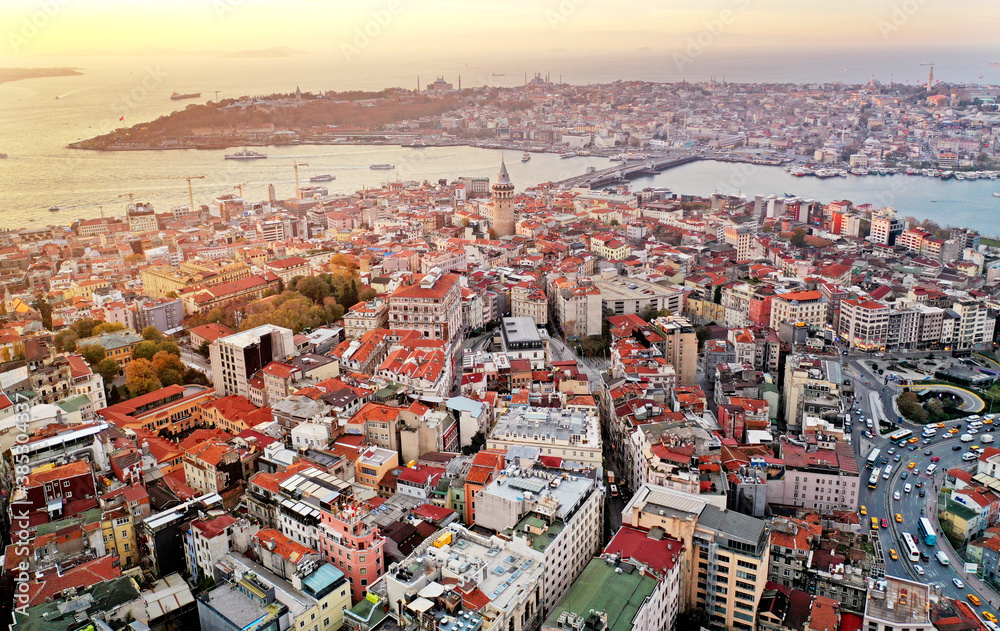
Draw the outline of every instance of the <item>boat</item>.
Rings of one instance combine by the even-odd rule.
[[[181,100],[197,98],[201,97],[201,93],[184,93],[184,94],[174,91],[169,99],[174,100]]]
[[[528,162],[531,158],[531,157],[530,153],[526,152],[522,154],[521,161],[522,162]]]
[[[0,159],[6,159],[9,157],[8,154],[4,153],[0,153]]]
[[[988,64],[991,66],[1000,66],[1000,61],[992,61]]]
[[[394,164],[382,163],[377,164],[372,164],[368,167],[373,170],[391,170],[395,168]]]
[[[246,149],[242,150],[232,154],[226,154],[224,159],[243,160],[263,159],[267,158],[266,154]]]
[[[562,159],[577,157],[577,156],[576,152],[565,152],[567,153],[562,153],[558,156]]]
[[[995,197],[1000,198],[1000,192],[994,192],[992,195]]]
[[[310,177],[310,182],[323,182],[335,180],[335,176],[328,174],[321,174]]]
[[[492,73],[492,76],[495,77],[501,77],[506,75],[503,73]]]
[[[53,206],[48,209],[51,212],[57,212],[61,210],[60,207],[56,206]]]

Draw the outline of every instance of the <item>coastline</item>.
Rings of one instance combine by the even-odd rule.
[[[73,67],[53,67],[51,68],[0,68],[0,84],[30,79],[39,78],[71,76],[82,76],[84,73]]]

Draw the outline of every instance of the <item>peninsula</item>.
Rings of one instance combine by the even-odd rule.
[[[20,80],[45,77],[82,75],[77,69],[65,67],[56,67],[52,68],[0,68],[0,84]]]

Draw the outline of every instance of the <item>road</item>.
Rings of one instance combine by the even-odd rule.
[[[181,359],[184,364],[199,371],[200,371],[210,378],[211,378],[211,369],[209,363],[200,355],[185,348],[181,348]]]
[[[879,528],[877,536],[883,552],[886,575],[909,577],[920,582],[941,584],[941,593],[953,599],[966,600],[967,594],[976,594],[982,601],[982,606],[974,608],[979,612],[988,610],[996,614],[998,609],[989,603],[1000,603],[1000,596],[994,591],[982,585],[975,575],[969,576],[963,571],[964,565],[940,530],[937,518],[937,493],[947,470],[956,467],[972,468],[976,462],[966,463],[960,458],[969,444],[959,442],[960,433],[953,436],[946,434],[946,428],[959,422],[948,422],[928,444],[917,443],[917,450],[895,447],[884,438],[876,437],[871,443],[886,455],[889,448],[893,448],[896,454],[888,455],[893,468],[888,481],[880,476],[876,490],[870,490],[865,482],[860,493],[860,503],[867,508],[867,516],[862,518],[862,528],[870,527],[864,521],[873,517],[888,519],[889,528]],[[900,534],[905,531],[910,533],[916,540],[919,548],[931,558],[927,561],[910,562]],[[921,516],[929,517],[937,535],[937,543],[933,546],[926,545],[920,536],[917,524]],[[950,557],[950,565],[942,566],[935,557],[937,550],[942,550]],[[925,473],[934,456],[941,458],[932,477]],[[889,549],[895,549],[899,556],[898,561],[890,558]],[[958,577],[965,585],[959,589],[952,581]],[[918,484],[922,484],[927,496],[920,498]],[[916,572],[915,566],[920,566],[925,572],[922,576]],[[900,492],[900,500],[892,499],[895,491]],[[905,484],[911,484],[911,492],[905,493]],[[901,523],[894,518],[897,513],[903,517]],[[952,450],[955,445],[961,446],[962,450]],[[930,455],[925,454],[926,449],[932,450]],[[897,455],[901,456],[900,461],[894,461]],[[911,470],[909,462],[915,463]],[[871,471],[865,470],[864,477]]]

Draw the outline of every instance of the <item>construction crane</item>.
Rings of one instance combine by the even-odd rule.
[[[252,181],[247,181],[232,187],[239,191],[240,198],[243,198],[243,186],[244,186],[250,183]]]
[[[295,173],[295,192],[296,198],[300,198],[300,188],[299,173],[298,171],[299,167],[308,166],[308,163],[300,163],[296,161],[292,163]],[[268,165],[264,168],[285,168],[286,165]]]
[[[190,212],[194,213],[196,210],[194,206],[192,179],[205,179],[205,175],[200,176],[180,177],[166,177],[144,178],[142,179],[153,180],[186,180],[188,184],[189,194]]]
[[[122,194],[118,195],[118,198],[128,197],[130,205],[134,200],[134,197],[138,194],[132,193],[124,193],[126,194]]]

